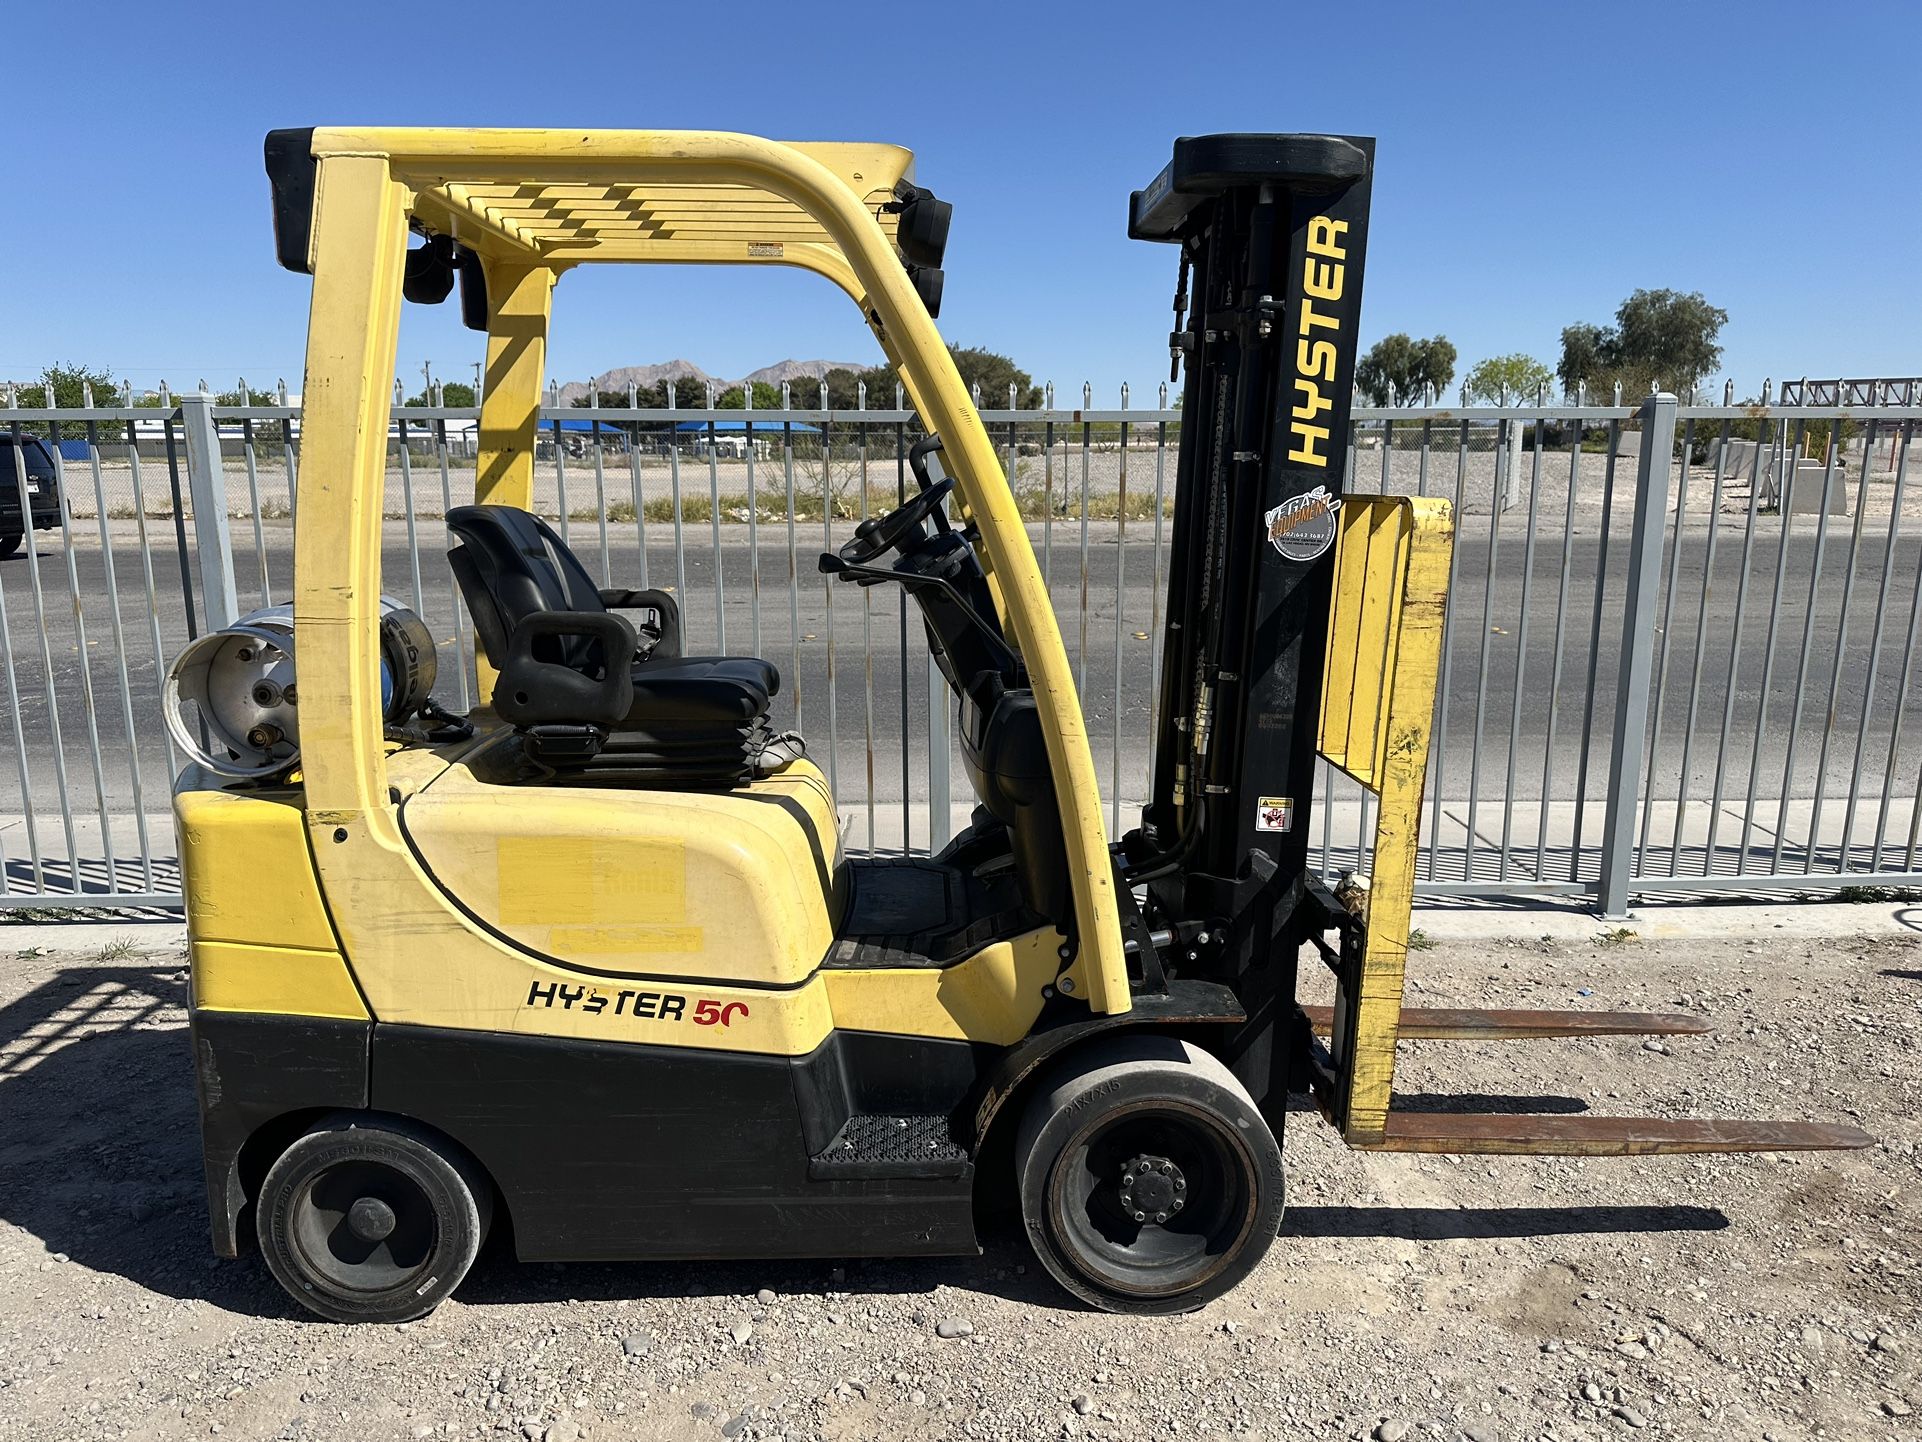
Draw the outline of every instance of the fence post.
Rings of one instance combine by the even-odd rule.
[[[187,461],[190,501],[206,628],[211,631],[233,624],[239,614],[228,514],[227,496],[218,430],[213,414],[213,398],[204,391],[178,397]]]
[[[1663,391],[1649,396],[1641,409],[1642,431],[1627,578],[1622,647],[1609,770],[1598,903],[1603,918],[1621,918],[1627,914],[1648,723],[1653,647],[1678,405],[1675,395]]]
[[[1514,507],[1520,489],[1523,449],[1524,421],[1506,417],[1500,424],[1498,435],[1498,482],[1500,507],[1504,512]]]

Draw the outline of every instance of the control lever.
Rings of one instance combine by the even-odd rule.
[[[986,637],[1000,662],[1004,675],[1013,676],[1021,669],[1019,659],[996,629],[986,622],[955,586],[944,578],[869,566],[853,562],[833,552],[822,552],[817,563],[819,572],[865,586],[897,581],[910,591],[919,588],[936,589],[944,592],[970,623]]]
[[[938,433],[931,433],[910,447],[907,457],[909,465],[921,490],[925,492],[934,487],[937,483],[930,470],[928,460],[932,456],[943,451],[943,442]]]
[[[851,539],[839,548],[838,560],[854,566],[863,566],[892,549],[901,549],[904,542],[921,537],[923,524],[932,517],[942,531],[950,529],[940,504],[955,487],[952,479],[942,479],[892,511],[859,523]]]

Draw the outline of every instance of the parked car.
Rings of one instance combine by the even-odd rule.
[[[17,453],[14,437],[0,433],[0,558],[11,556],[19,548],[28,527],[22,522],[21,470],[18,462],[24,460],[25,491],[33,530],[56,528],[62,523],[62,500],[56,466],[50,445],[40,437],[22,436]]]

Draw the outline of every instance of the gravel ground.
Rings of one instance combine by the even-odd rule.
[[[1417,1107],[1454,1091],[1482,1092],[1478,1107],[1854,1119],[1882,1139],[1870,1152],[1792,1157],[1571,1161],[1368,1157],[1346,1153],[1311,1116],[1297,1115],[1287,1137],[1292,1206],[1270,1260],[1243,1288],[1190,1318],[1116,1319],[1071,1307],[1004,1227],[981,1258],[907,1264],[764,1263],[532,1267],[486,1258],[455,1300],[425,1321],[396,1329],[321,1325],[294,1311],[255,1258],[220,1263],[208,1254],[178,952],[20,953],[0,935],[0,1436],[26,1438],[834,1438],[1578,1439],[1622,1436],[1788,1439],[1922,1437],[1922,1267],[1919,1263],[1922,946],[1911,939],[1442,940],[1412,959],[1419,1002],[1699,1009],[1722,1023],[1713,1038],[1405,1048],[1401,1091]]]

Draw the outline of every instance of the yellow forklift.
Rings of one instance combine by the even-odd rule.
[[[232,1258],[250,1234],[289,1293],[325,1318],[404,1321],[452,1293],[492,1227],[526,1260],[973,1254],[980,1206],[1012,1199],[1042,1264],[1079,1299],[1118,1312],[1191,1310],[1235,1285],[1266,1253],[1282,1216],[1281,1130],[1290,1093],[1308,1093],[1350,1146],[1378,1150],[1605,1154],[1863,1146],[1856,1130],[1811,1124],[1403,1114],[1389,1107],[1397,1038],[1527,1037],[1700,1030],[1691,1018],[1403,1009],[1401,985],[1452,522],[1444,501],[1342,496],[1374,143],[1312,134],[1188,138],[1130,208],[1130,235],[1176,246],[1181,277],[1172,350],[1186,372],[1152,799],[1134,830],[1110,839],[1068,656],[1011,489],[935,327],[950,207],[914,182],[910,153],[893,145],[791,143],[713,132],[333,128],[273,132],[265,144],[280,262],[312,277],[293,604],[197,641],[169,683],[200,757],[175,788],[192,949],[192,1029],[215,1251]],[[975,820],[937,855],[847,857],[824,774],[768,718],[781,678],[763,659],[685,656],[675,598],[593,577],[531,508],[536,428],[555,281],[573,266],[630,262],[801,266],[839,286],[861,310],[921,418],[913,496],[820,563],[849,584],[905,586],[957,707]],[[450,513],[451,561],[480,641],[484,705],[461,719],[431,704],[433,638],[381,591],[382,500],[400,306],[446,299],[458,281],[465,320],[487,334],[475,499]],[[1368,887],[1337,898],[1306,865],[1317,752],[1378,797]],[[1332,1007],[1297,1002],[1297,958],[1332,969]]]

